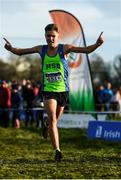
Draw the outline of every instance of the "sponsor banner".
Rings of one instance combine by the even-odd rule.
[[[90,120],[90,119],[95,121],[95,119],[92,115],[86,114],[63,114],[60,119],[58,125],[59,128],[88,128],[88,124]],[[104,115],[101,116],[100,114],[100,118],[103,122],[104,121],[106,116]]]
[[[113,121],[104,121],[106,122],[100,121],[91,121],[89,122],[88,131],[88,137],[91,138],[96,138],[109,140],[116,141],[121,141],[121,122]]]

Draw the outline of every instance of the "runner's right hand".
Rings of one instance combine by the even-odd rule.
[[[10,51],[12,48],[12,46],[10,42],[5,38],[2,39],[4,39],[6,43],[5,42],[4,48]]]

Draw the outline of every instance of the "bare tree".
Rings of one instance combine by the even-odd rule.
[[[105,62],[102,57],[101,57],[96,54],[95,53],[92,57],[91,55],[90,62],[91,72],[93,81],[96,83],[100,83],[99,84],[103,82],[104,83],[106,81],[111,81],[110,72],[111,68],[111,64],[109,62]]]
[[[113,64],[116,72],[120,80],[121,78],[121,55],[117,55],[114,60]]]

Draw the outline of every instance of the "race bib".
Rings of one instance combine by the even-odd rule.
[[[62,76],[60,72],[56,72],[52,73],[46,73],[46,78],[47,82],[58,82],[62,80]]]

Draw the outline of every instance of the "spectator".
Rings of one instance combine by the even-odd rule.
[[[19,92],[19,85],[15,84],[13,84],[12,87],[12,104],[13,112],[12,125],[13,127],[20,128],[20,110],[22,106],[22,97],[20,93]]]
[[[120,86],[117,91],[116,95],[116,99],[118,103],[119,107],[118,109],[120,112],[120,117],[121,115],[121,86]]]
[[[103,111],[105,108],[104,109],[105,97],[104,86],[102,85],[100,85],[97,90],[96,93],[96,100],[97,108],[99,111]]]
[[[11,106],[11,90],[6,81],[2,81],[0,87],[0,111],[1,109],[0,116],[0,124],[1,126],[6,128],[7,127],[9,126],[9,119],[10,121],[9,116],[9,109]]]
[[[25,126],[27,127],[29,123],[32,125],[33,125],[34,121],[34,116],[33,109],[32,109],[34,106],[34,99],[35,97],[32,85],[30,81],[27,81],[26,88],[24,93],[25,93],[24,99],[26,102],[26,106],[27,104],[26,109],[27,109],[26,112],[26,117]]]
[[[119,108],[119,104],[117,98],[117,89],[113,89],[113,96],[111,102],[111,110],[113,111],[117,111]]]
[[[27,106],[26,102],[27,90],[27,80],[25,79],[23,79],[22,84],[22,93],[23,101],[23,105],[26,109],[26,104]]]
[[[43,127],[44,121],[43,117],[44,111],[44,107],[42,95],[42,92],[40,84],[38,84],[39,91],[38,92],[38,96],[37,94],[34,100],[34,106],[39,108],[41,108],[37,110],[36,113],[36,122],[37,124],[36,125],[38,129],[40,127],[40,123],[41,123],[41,127]]]
[[[112,84],[109,82],[106,84],[106,88],[105,86],[104,91],[105,101],[104,99],[105,106],[105,110],[108,111],[110,110],[112,100],[113,96]]]
[[[35,97],[36,98],[37,97],[39,92],[39,88],[38,84],[33,83],[33,89]]]

